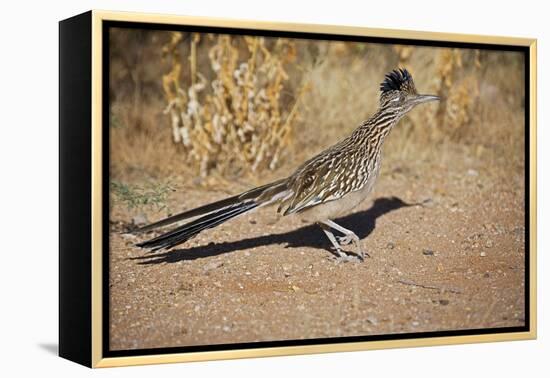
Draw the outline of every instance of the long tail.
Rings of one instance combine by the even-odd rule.
[[[135,231],[136,232],[148,231],[175,223],[185,219],[198,218],[150,240],[139,243],[137,246],[155,251],[161,249],[169,249],[186,241],[194,237],[204,230],[215,227],[229,220],[263,205],[267,204],[278,198],[278,196],[286,190],[286,184],[284,179],[270,184],[250,190],[239,195],[202,206],[167,218],[146,226]]]

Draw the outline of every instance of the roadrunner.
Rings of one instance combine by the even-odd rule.
[[[401,118],[418,104],[438,100],[438,96],[418,94],[411,75],[406,69],[398,69],[387,74],[380,86],[381,95],[378,110],[374,115],[360,125],[351,135],[302,164],[293,174],[286,178],[250,190],[238,195],[177,214],[137,230],[138,232],[147,231],[172,224],[187,219],[196,218],[166,233],[137,245],[151,250],[170,249],[192,238],[204,230],[215,227],[237,216],[268,205],[278,205],[277,211],[283,215],[297,214],[307,221],[314,223],[318,223],[334,247],[334,254],[338,260],[348,260],[354,258],[364,259],[367,255],[362,248],[359,237],[353,232],[335,223],[332,219],[348,214],[360,204],[369,194],[379,174],[381,159],[381,149],[386,137]],[[341,246],[354,245],[355,252],[346,253]],[[335,236],[334,231],[339,232],[342,236]]]

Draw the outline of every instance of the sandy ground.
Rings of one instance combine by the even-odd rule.
[[[448,160],[436,163],[418,162],[384,162],[383,171],[372,195],[352,214],[336,221],[358,234],[371,257],[360,263],[335,263],[329,250],[330,244],[319,227],[302,223],[297,218],[285,217],[278,220],[271,208],[244,216],[204,233],[173,251],[148,254],[132,244],[154,234],[136,237],[122,234],[133,214],[118,206],[111,214],[110,305],[110,346],[113,350],[243,342],[500,327],[524,325],[524,249],[525,239],[523,167],[507,172],[463,158],[455,159],[450,152]],[[221,192],[186,189],[173,193],[169,206],[176,211],[191,208],[226,196]],[[225,189],[236,194],[244,187],[236,185]]]

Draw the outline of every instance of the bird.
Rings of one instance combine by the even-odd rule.
[[[347,229],[336,223],[333,219],[349,214],[369,195],[379,175],[381,164],[382,147],[386,138],[402,117],[420,104],[439,100],[438,96],[421,94],[417,92],[412,76],[406,68],[397,68],[387,73],[380,85],[380,93],[378,109],[372,116],[363,122],[348,136],[305,162],[287,177],[224,199],[185,211],[137,229],[136,232],[144,232],[171,225],[186,220],[191,220],[149,240],[141,242],[135,245],[150,251],[168,250],[189,240],[205,230],[210,229],[241,215],[271,205],[277,205],[277,212],[283,216],[297,215],[304,221],[318,224],[326,235],[332,246],[333,258],[338,261],[363,260],[370,255],[362,248],[360,238],[351,230]],[[352,251],[346,251],[343,247],[349,245],[354,246]]]

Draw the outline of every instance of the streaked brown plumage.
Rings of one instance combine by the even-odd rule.
[[[388,73],[380,86],[381,92],[379,109],[373,116],[361,124],[351,135],[302,164],[293,174],[286,178],[248,191],[239,195],[184,212],[144,227],[137,231],[146,231],[178,222],[185,219],[198,218],[153,239],[138,244],[138,246],[154,250],[171,248],[188,240],[204,230],[218,225],[237,216],[257,208],[273,204],[278,205],[278,211],[284,215],[297,214],[307,221],[318,223],[331,242],[339,259],[348,259],[348,255],[342,250],[342,245],[354,243],[358,257],[362,259],[365,254],[361,247],[359,238],[352,232],[334,223],[331,219],[349,213],[368,196],[379,174],[382,146],[386,137],[399,120],[417,104],[437,100],[436,96],[418,94],[411,76],[407,70],[401,69]],[[334,237],[333,230],[343,233],[343,237]]]

